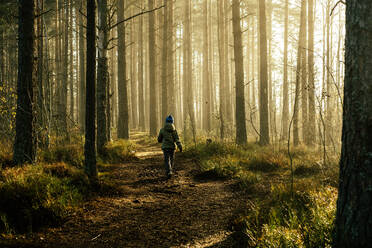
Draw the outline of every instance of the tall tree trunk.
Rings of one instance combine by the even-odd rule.
[[[84,132],[85,124],[85,101],[86,95],[85,80],[86,82],[85,75],[86,71],[85,64],[85,45],[84,32],[85,30],[83,26],[84,24],[83,18],[82,14],[78,13],[79,27],[79,118],[80,128],[81,132]],[[83,0],[81,0],[81,4],[80,6],[82,12],[83,10]]]
[[[284,51],[283,78],[283,100],[282,121],[282,140],[287,140],[289,124],[288,125],[289,119],[289,100],[288,95],[289,91],[288,84],[288,18],[289,6],[288,0],[285,0],[285,12],[284,39]],[[314,120],[315,122],[315,118],[314,116]]]
[[[96,42],[96,29],[95,0],[87,0],[87,38],[86,45],[87,43],[86,81],[86,105],[85,146],[84,150],[85,160],[85,171],[89,178],[93,181],[97,180],[96,153],[96,86]]]
[[[223,17],[224,17],[224,8],[223,1],[218,1],[217,11],[218,11],[218,38],[219,60],[219,78],[220,82],[219,89],[219,99],[220,103],[219,107],[220,129],[220,138],[223,139],[225,138],[225,119],[226,115],[225,112],[226,106],[226,96],[225,92],[226,88],[225,75],[226,74],[225,69],[224,62],[225,53],[224,40],[225,36],[224,31],[225,33]]]
[[[43,34],[43,16],[39,16],[37,20],[37,78],[37,126],[36,128],[38,144],[44,147],[46,144],[44,114],[45,116],[44,105],[44,89],[43,80],[44,70],[43,51],[44,47]],[[43,11],[43,4],[44,6],[43,0],[36,0],[37,11],[38,15],[40,15]]]
[[[269,124],[268,101],[268,83],[267,52],[267,48],[266,25],[266,15],[265,0],[259,0],[259,10],[260,44],[260,93],[259,97],[260,99],[259,103],[260,121],[260,142],[259,140],[260,145],[266,145],[270,143],[269,130]]]
[[[117,123],[118,137],[120,139],[129,139],[129,120],[128,116],[129,112],[128,105],[128,92],[127,88],[126,67],[126,54],[125,31],[125,25],[126,24],[122,23],[117,26],[118,38],[118,99],[119,106],[118,111],[118,125]],[[117,2],[118,22],[124,20],[124,0],[118,0]]]
[[[208,29],[209,31],[208,14],[208,0],[204,0],[203,7],[204,12],[203,17],[204,22],[203,27],[204,36],[203,37],[203,99],[202,103],[203,117],[203,129],[209,132],[211,129],[211,107],[210,78],[209,74],[212,73],[208,70],[210,69],[209,62],[210,64],[209,51],[209,34]]]
[[[70,108],[69,112],[70,120],[73,127],[75,121],[74,114],[75,103],[74,98],[74,76],[73,72],[74,62],[73,41],[73,29],[74,23],[73,23],[75,18],[73,16],[73,0],[71,0],[69,8],[69,14],[70,18],[69,23],[70,23],[69,32],[69,53],[70,51],[69,58],[69,74],[70,102]]]
[[[314,0],[308,0],[308,26],[309,30],[308,45],[308,75],[309,103],[308,108],[309,106],[308,127],[308,144],[313,145],[316,139],[315,124],[316,119],[315,116],[315,93],[314,74],[315,76],[314,69],[314,22],[315,18],[314,13]]]
[[[242,36],[240,20],[240,4],[239,0],[233,0],[232,5],[233,30],[234,38],[234,47],[235,69],[235,78],[236,100],[236,107],[235,111],[236,123],[236,144],[245,144],[247,141],[246,125],[245,114],[245,108],[244,85],[244,72],[243,57]]]
[[[307,1],[303,0],[301,2],[301,17],[298,44],[297,60],[296,79],[296,84],[294,109],[293,124],[293,141],[295,146],[298,146],[300,144],[299,133],[299,105],[301,88],[302,74],[303,70],[301,69],[303,68],[302,64],[304,60],[302,60],[302,56],[306,56],[303,54],[304,48],[303,50],[305,41],[304,36],[304,35],[306,23],[306,17],[305,19],[306,11],[306,2]]]
[[[98,0],[98,24],[99,28],[98,37],[98,57],[97,80],[97,149],[98,153],[102,154],[105,144],[108,142],[107,129],[108,122],[107,117],[107,98],[108,76],[108,61],[107,57],[108,37],[107,12],[107,0]]]
[[[144,91],[144,52],[143,27],[144,23],[143,19],[144,19],[142,15],[138,18],[140,19],[138,37],[138,87],[139,95],[138,99],[139,103],[138,108],[139,106],[139,122],[140,130],[143,131],[145,130],[145,112]],[[143,5],[142,1],[141,3],[141,7]]]
[[[307,0],[303,0],[304,9],[304,13],[301,17],[301,23],[303,27],[303,33],[302,31],[303,36],[302,38],[301,55],[301,105],[302,109],[301,114],[302,112],[302,139],[306,145],[307,143],[308,145],[308,87],[307,80],[308,76],[307,71],[307,10]]]
[[[61,106],[60,113],[62,118],[61,127],[63,134],[64,135],[68,138],[69,136],[67,130],[67,122],[68,118],[67,111],[67,102],[68,96],[67,92],[68,76],[69,71],[68,70],[68,58],[69,36],[69,31],[68,33],[69,25],[69,11],[68,7],[69,3],[69,0],[65,0],[64,13],[64,25],[63,52],[63,79],[61,82]]]
[[[225,90],[224,92],[226,101],[225,102],[225,112],[226,122],[227,122],[231,125],[233,125],[233,115],[232,98],[233,100],[231,89],[231,83],[230,76],[231,70],[229,69],[229,65],[231,64],[229,60],[229,51],[230,47],[229,43],[230,25],[231,16],[228,14],[232,13],[229,10],[229,1],[227,0],[221,0],[219,1],[223,1],[224,8],[223,19],[224,23],[223,26],[224,40],[223,38],[224,44],[224,58],[223,56],[224,63],[223,63],[225,67],[224,69],[225,73],[224,72],[225,84]]]
[[[372,168],[371,163],[372,155],[372,75],[371,71],[372,59],[370,55],[372,52],[372,21],[370,13],[372,8],[372,2],[367,0],[348,0],[346,6],[346,68],[344,94],[344,101],[343,122],[339,185],[335,229],[335,234],[333,246],[338,248],[351,247],[370,247],[372,242],[372,233],[370,228],[372,221],[372,196],[371,192],[372,186]]]
[[[155,49],[156,51],[155,42],[155,16],[154,12],[149,12],[149,36],[148,40],[149,50],[149,71],[150,93],[150,136],[156,136],[157,134],[158,119],[157,116],[158,108],[156,94],[156,63],[155,65],[156,56]],[[148,0],[148,6],[151,11],[154,7],[154,0]]]
[[[194,98],[193,94],[194,90],[193,88],[192,71],[193,71],[192,64],[192,58],[191,35],[191,11],[190,0],[185,0],[185,17],[184,41],[184,60],[185,65],[184,72],[186,76],[184,79],[184,90],[186,98],[186,110],[185,121],[189,117],[191,125],[192,133],[195,142],[196,134],[195,112],[194,109]]]
[[[34,161],[36,148],[34,144],[33,107],[34,98],[33,95],[34,65],[34,28],[35,8],[34,1],[26,0],[19,0],[18,27],[18,68],[17,91],[16,127],[16,133],[14,147],[13,159],[16,164],[21,164],[26,162],[31,163]]]
[[[162,92],[162,110],[161,119],[164,120],[168,114],[168,101],[167,82],[168,66],[167,62],[168,56],[168,37],[169,35],[167,34],[168,30],[168,9],[169,7],[165,0],[164,2],[165,6],[163,17],[163,30],[162,36],[163,34],[162,41],[163,39],[162,54],[162,74],[161,72],[162,80],[161,90]]]
[[[131,61],[130,65],[131,75],[130,80],[131,78],[131,121],[133,129],[138,127],[138,102],[137,98],[138,94],[137,85],[137,59],[135,46],[134,44],[136,43],[135,38],[135,33],[136,35],[135,28],[136,24],[133,18],[131,21],[131,31],[130,35],[131,43],[131,47],[130,51]]]
[[[178,116],[176,113],[176,102],[175,93],[176,95],[175,89],[174,68],[174,46],[173,29],[174,21],[173,19],[174,5],[173,1],[168,1],[168,31],[167,38],[168,40],[167,45],[168,49],[167,53],[168,59],[168,78],[167,76],[168,92],[171,94],[167,94],[168,102],[168,111],[174,116],[175,120],[179,121]]]

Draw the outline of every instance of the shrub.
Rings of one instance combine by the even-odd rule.
[[[60,145],[54,146],[47,150],[44,150],[40,152],[40,159],[42,162],[49,163],[54,163],[63,162],[76,167],[82,167],[83,165],[84,159],[84,155],[83,146],[81,145],[74,145],[70,144],[68,145]]]
[[[135,152],[135,145],[133,142],[126,140],[121,140],[123,139],[116,141],[108,143],[105,148],[103,154],[100,155],[100,157],[103,161],[103,162],[116,164],[114,163],[122,163],[130,161],[136,159]]]
[[[237,220],[238,225],[246,235],[249,244],[253,247],[330,247],[333,227],[333,222],[335,214],[337,193],[335,189],[330,187],[326,187],[317,192],[313,191],[308,193],[304,193],[296,192],[292,198],[290,192],[281,186],[274,188],[270,196],[270,200],[262,201],[256,199],[255,203],[252,203],[247,210],[245,216]]]
[[[57,165],[44,167],[40,165],[26,165],[22,167],[9,168],[3,171],[3,178],[0,182],[0,232],[18,232],[22,233],[36,230],[41,226],[57,224],[67,215],[70,210],[85,198],[89,188],[89,182],[85,175],[74,168],[69,168],[65,165]]]

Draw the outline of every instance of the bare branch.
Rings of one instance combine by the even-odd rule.
[[[116,27],[122,23],[126,22],[138,16],[148,13],[158,10],[166,6],[164,5],[161,6],[151,10],[141,12],[127,18],[123,20],[118,22],[110,27],[108,28],[111,29],[112,29]]]

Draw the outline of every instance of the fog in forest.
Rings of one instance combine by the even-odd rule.
[[[166,194],[175,198],[173,206],[183,206],[196,214],[203,210],[189,204],[195,195],[202,199],[210,215],[214,213],[211,209],[231,209],[231,212],[219,212],[214,215],[233,221],[246,240],[236,247],[279,247],[286,240],[288,247],[328,247],[341,241],[346,229],[334,229],[350,223],[339,208],[335,222],[337,196],[341,205],[348,202],[346,177],[356,184],[359,180],[348,176],[342,165],[369,159],[349,160],[346,154],[354,154],[349,147],[360,147],[352,143],[342,146],[352,140],[361,140],[369,131],[362,132],[359,138],[348,138],[355,126],[343,125],[343,120],[353,123],[349,113],[362,112],[359,121],[369,120],[366,101],[358,105],[351,82],[361,82],[366,75],[358,77],[353,74],[367,69],[346,69],[370,63],[363,56],[367,51],[370,30],[363,38],[353,38],[365,31],[357,11],[371,7],[367,0],[357,1],[316,0],[23,0],[1,0],[0,8],[0,199],[0,233],[22,233],[63,220],[72,206],[117,194],[123,203],[118,205],[142,223],[156,223],[168,218],[160,214],[161,219],[147,219],[151,212],[162,207],[144,207],[149,202],[170,203],[157,195]],[[231,247],[230,233],[224,235],[206,219],[195,219],[211,225],[200,233],[182,240],[180,232],[167,241],[152,233],[152,226],[146,224],[147,236],[129,218],[109,213],[113,220],[123,218],[122,226],[127,226],[144,237],[138,247],[150,247],[144,240],[153,240],[154,247],[208,247],[194,245],[221,242],[219,247]],[[75,241],[86,248],[83,240],[73,235],[64,243],[55,237],[70,235],[62,231],[54,236],[45,235],[48,244],[67,245]],[[29,204],[8,197],[18,190],[24,194],[30,190],[38,201]],[[31,219],[18,217],[11,204],[23,205]],[[236,182],[226,194],[233,197],[217,199],[223,191],[221,182]],[[106,235],[104,231],[88,238],[98,247]],[[369,99],[370,86],[363,86],[358,93]],[[136,203],[146,210],[141,215],[128,205]],[[182,216],[172,207],[170,211],[183,224]],[[164,158],[167,178],[164,183],[156,181],[164,174]],[[111,204],[111,199],[100,207],[92,203],[94,211]],[[217,193],[206,188],[205,182],[212,183]],[[167,222],[160,227],[180,230]],[[125,244],[112,238],[106,237],[113,244]],[[167,122],[173,133],[167,137]],[[164,143],[170,136],[172,140],[168,148]],[[198,232],[191,227],[183,233]],[[357,235],[362,243],[369,238]],[[214,236],[219,242],[205,241]],[[208,203],[222,206],[218,208],[211,208]],[[189,196],[186,189],[195,189]],[[348,25],[346,16],[353,18]]]

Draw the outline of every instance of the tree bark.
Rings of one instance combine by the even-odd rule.
[[[242,36],[240,20],[240,4],[239,0],[233,0],[232,5],[233,30],[234,38],[234,47],[235,69],[235,79],[236,101],[235,115],[236,119],[236,144],[245,144],[247,141],[247,137],[245,115],[245,107],[244,84],[244,70],[243,59]]]
[[[209,74],[212,73],[208,70],[210,69],[209,62],[210,64],[209,52],[210,48],[209,47],[209,34],[208,11],[208,0],[204,0],[203,7],[203,21],[204,19],[203,28],[204,35],[203,38],[203,99],[202,103],[203,117],[203,129],[209,132],[211,129],[211,107],[210,78]]]
[[[259,11],[260,43],[260,93],[259,97],[260,99],[259,103],[260,103],[259,107],[260,117],[260,142],[259,140],[260,145],[267,145],[270,143],[269,130],[269,124],[268,101],[268,83],[267,52],[267,48],[266,25],[266,13],[265,0],[259,0]]]
[[[86,80],[86,105],[85,146],[84,150],[85,160],[85,171],[88,176],[92,181],[96,181],[98,176],[96,164],[96,96],[96,41],[96,33],[95,0],[87,0],[87,39],[86,43],[87,45]]]
[[[163,34],[162,40],[163,38],[162,57],[162,74],[161,72],[162,78],[162,83],[161,87],[162,91],[162,110],[161,119],[164,120],[168,114],[168,97],[167,82],[168,66],[167,62],[168,56],[168,37],[169,35],[167,34],[168,30],[168,9],[169,7],[165,0],[164,2],[165,6],[163,17],[163,30],[162,36]]]
[[[370,13],[372,8],[372,2],[367,0],[348,0],[346,6],[346,27],[345,66],[346,72],[345,76],[344,95],[343,127],[342,134],[342,146],[340,166],[339,188],[337,206],[335,229],[335,234],[333,246],[338,248],[349,247],[370,247],[372,242],[372,233],[370,228],[372,223],[372,196],[371,192],[372,188],[372,110],[372,58],[370,55],[372,51],[372,21]]]
[[[156,49],[155,44],[155,16],[154,12],[149,12],[149,36],[148,40],[149,50],[149,71],[150,93],[150,136],[156,136],[158,131],[157,128],[158,124],[158,120],[157,115],[158,109],[156,95],[156,66],[155,62],[156,58],[155,49]],[[154,8],[154,0],[148,0],[148,7],[150,10]]]
[[[86,82],[85,75],[86,70],[85,65],[85,45],[84,32],[85,30],[83,26],[84,23],[82,14],[78,13],[79,27],[79,120],[80,128],[81,132],[84,132],[85,124],[85,101],[86,95],[85,80]],[[80,8],[82,12],[83,10],[83,0],[81,0],[81,3]]]
[[[139,106],[139,126],[141,131],[145,131],[145,111],[144,90],[144,54],[143,49],[144,51],[143,28],[144,23],[143,18],[144,20],[143,15],[139,17],[139,22],[138,43],[138,90],[139,95],[138,99],[139,103],[138,108]],[[143,3],[141,1],[141,7]]]
[[[108,61],[107,57],[108,37],[107,12],[107,0],[98,0],[98,24],[99,28],[98,35],[98,57],[97,80],[97,150],[99,154],[102,154],[105,145],[108,141],[107,128],[108,123],[107,116],[107,99],[108,77]]]
[[[284,47],[283,76],[283,100],[282,121],[282,140],[287,140],[288,136],[289,120],[289,99],[288,95],[289,91],[288,84],[288,18],[289,6],[288,0],[285,0],[285,11],[284,38]],[[315,122],[315,117],[314,120]]]
[[[118,122],[117,126],[118,132],[118,139],[129,139],[129,121],[128,96],[127,84],[126,71],[126,54],[125,31],[125,25],[126,24],[122,23],[117,26],[118,38],[118,97],[118,101],[119,105],[118,110]],[[118,22],[124,20],[124,0],[118,0],[117,2]]]
[[[34,65],[34,28],[35,8],[34,1],[26,0],[19,0],[18,27],[18,68],[17,91],[16,127],[16,134],[14,146],[14,152],[13,159],[16,164],[22,164],[26,162],[31,163],[34,161],[36,148],[34,144],[33,105],[34,99],[33,95]]]
[[[226,96],[225,92],[226,88],[225,75],[225,73],[226,75],[224,62],[225,52],[224,42],[225,34],[224,35],[225,29],[223,28],[224,24],[223,18],[224,16],[224,8],[223,1],[218,1],[217,11],[218,11],[218,39],[219,61],[219,100],[220,102],[219,107],[220,129],[220,138],[223,139],[225,138],[225,119],[226,113],[225,115],[226,105]]]
[[[304,75],[302,74],[303,70],[302,71],[303,65],[301,64],[305,61],[302,59],[304,48],[304,41],[305,43],[304,35],[306,23],[305,15],[306,13],[306,2],[307,1],[303,0],[301,2],[301,17],[298,44],[297,58],[296,81],[295,97],[294,104],[293,128],[293,141],[295,146],[298,146],[300,144],[299,133],[299,105],[301,88],[301,84],[302,78]]]
[[[316,119],[315,116],[315,93],[314,74],[315,76],[314,67],[314,22],[315,18],[314,13],[314,0],[308,0],[308,26],[309,30],[308,45],[308,90],[309,102],[308,109],[309,113],[308,120],[308,145],[314,145],[316,137],[315,124]]]

